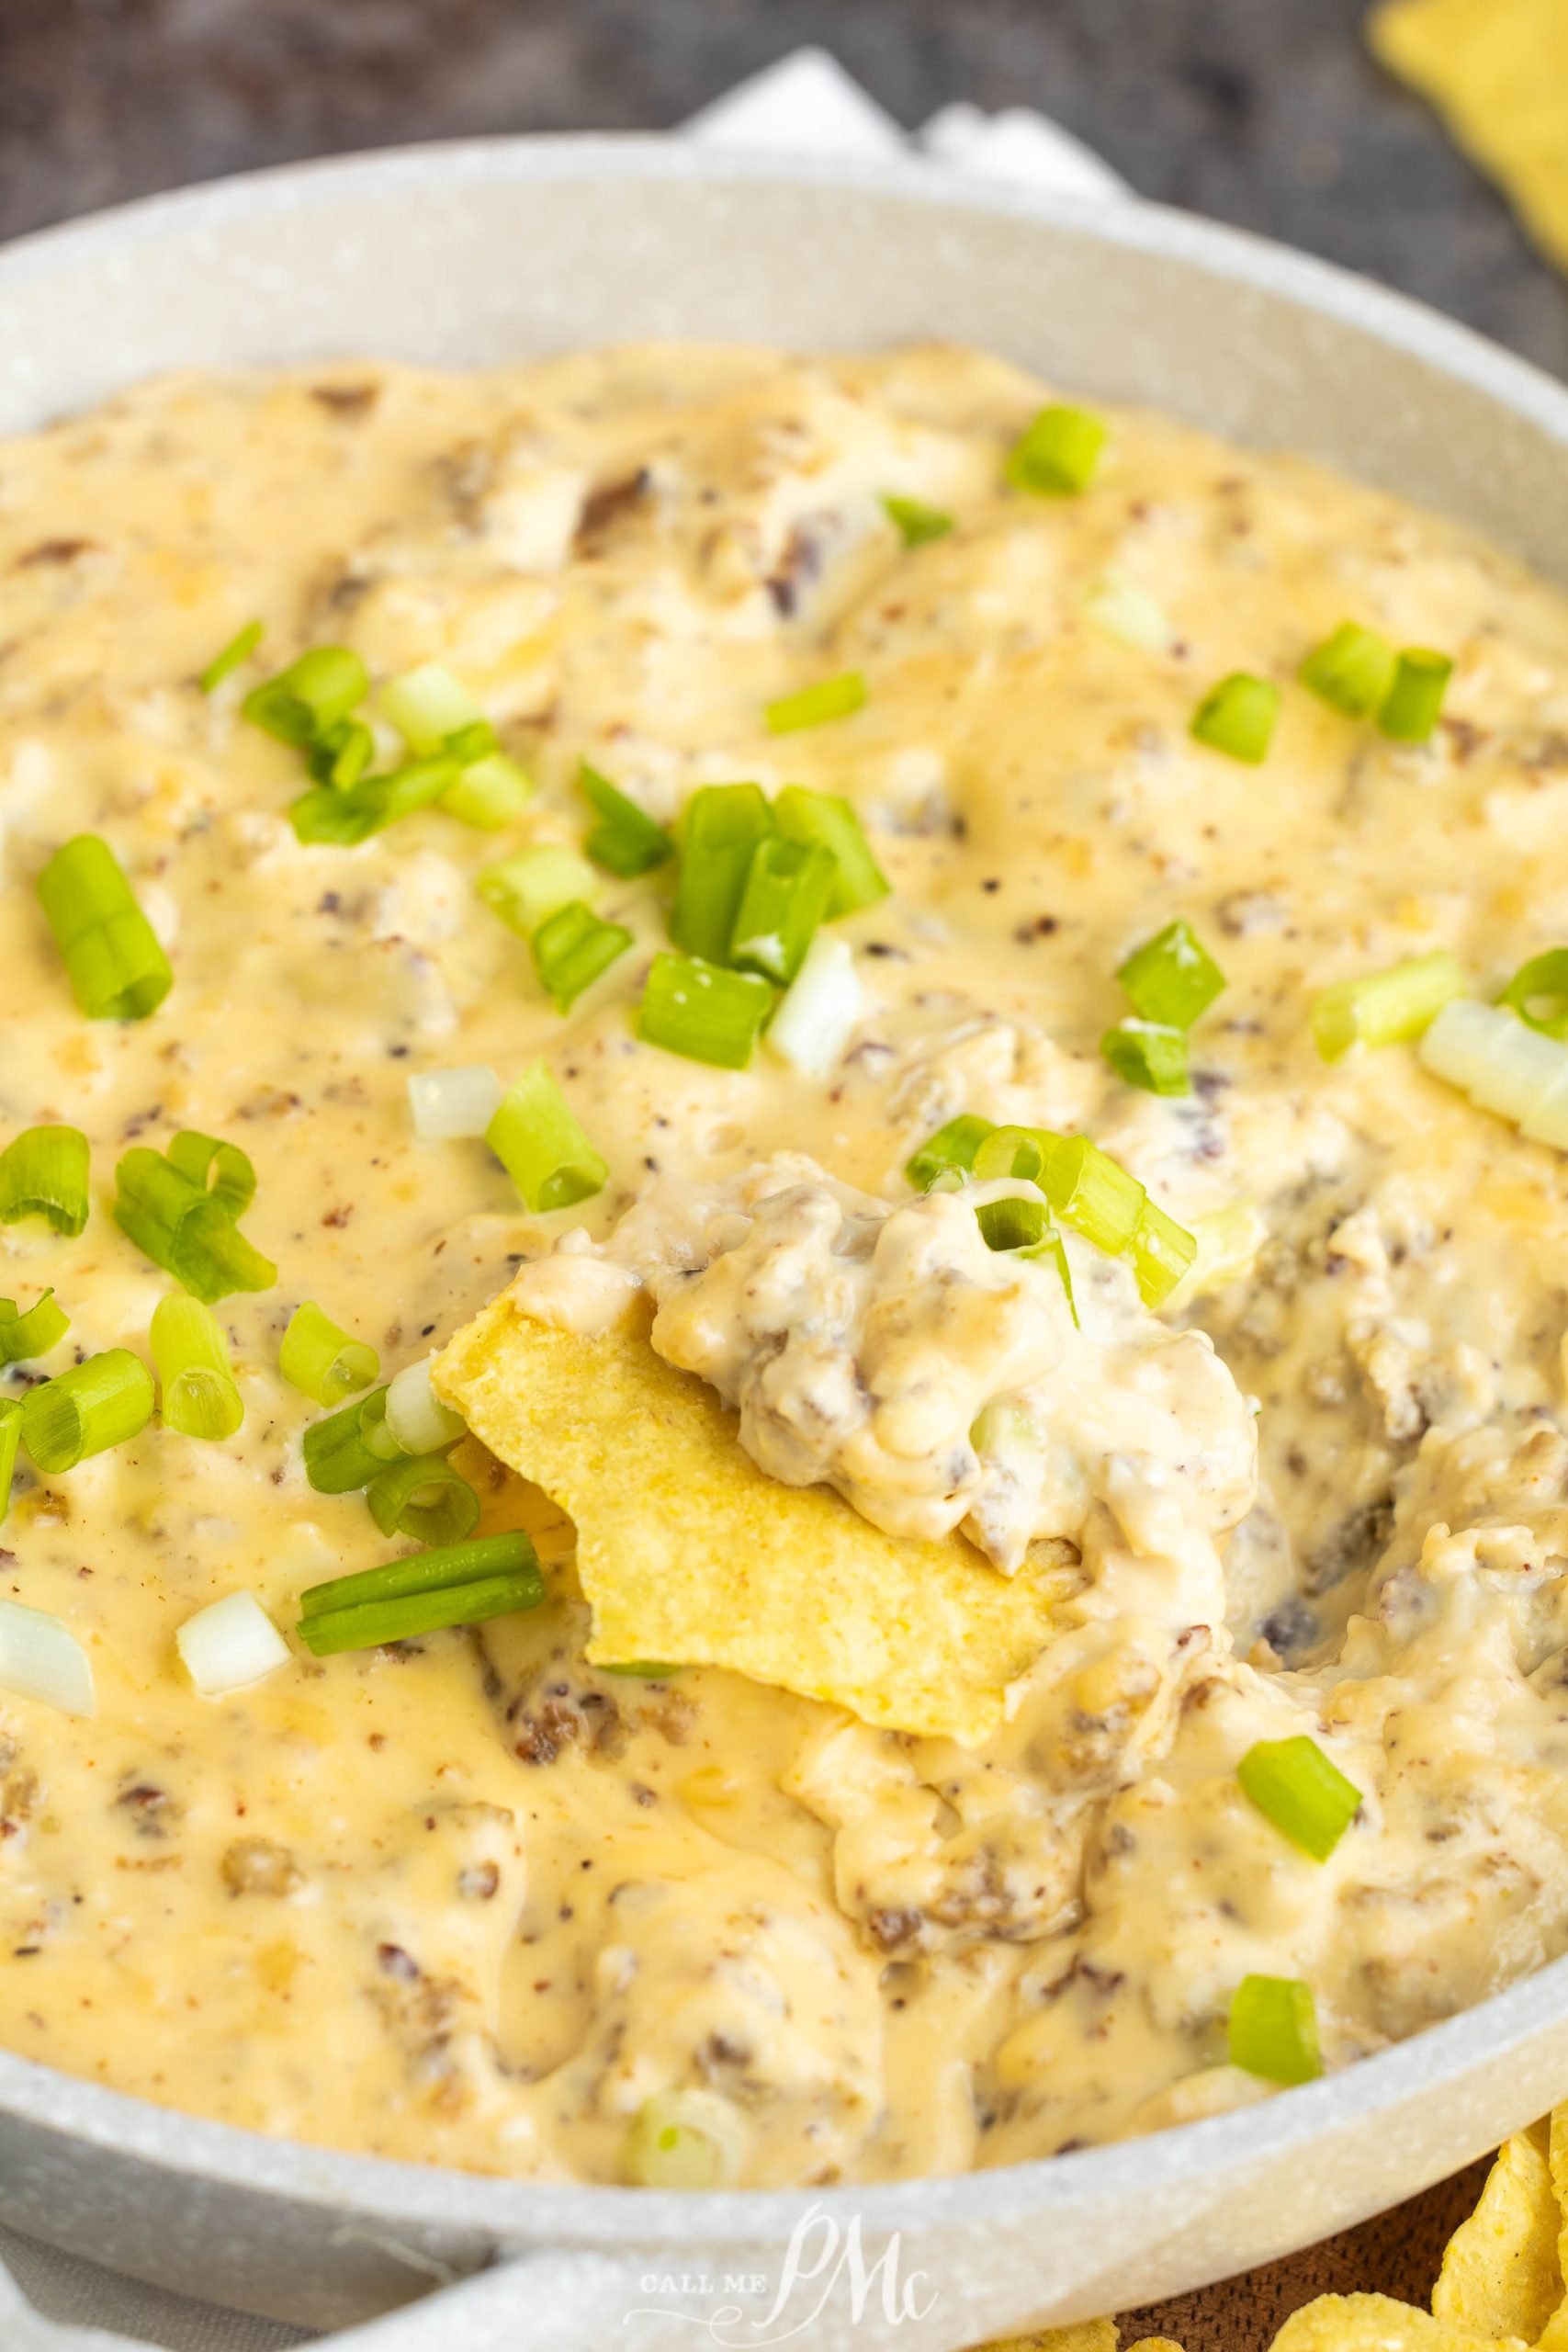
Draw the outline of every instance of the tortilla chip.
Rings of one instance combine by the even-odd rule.
[[[1115,2321],[1102,2318],[1077,2323],[1065,2327],[1037,2332],[978,2348],[980,2352],[1117,2352],[1119,2332]]]
[[[1544,2121],[1508,2140],[1499,2151],[1475,2210],[1450,2238],[1432,2296],[1432,2312],[1439,2319],[1495,2337],[1513,2335],[1533,2344],[1563,2298],[1558,2241],[1562,2220],[1548,2160],[1548,2129]]]
[[[1522,2338],[1499,2338],[1444,2322],[1425,2312],[1379,2294],[1322,2295],[1291,2315],[1275,2337],[1269,2352],[1526,2352]]]
[[[1369,22],[1369,40],[1379,60],[1426,95],[1440,110],[1454,139],[1504,187],[1529,232],[1551,258],[1568,265],[1568,16],[1558,0],[1386,0]]]
[[[826,1489],[785,1487],[757,1468],[737,1442],[734,1418],[705,1384],[659,1360],[644,1336],[619,1331],[587,1338],[524,1317],[505,1293],[458,1335],[433,1364],[434,1385],[496,1457],[541,1487],[576,1521],[578,1577],[593,1611],[592,1662],[614,1666],[654,1659],[719,1666],[850,1710],[871,1724],[980,1744],[1002,1721],[1007,1686],[1032,1664],[1052,1632],[1047,1570],[1004,1579],[957,1535],[932,1544],[887,1537]]]

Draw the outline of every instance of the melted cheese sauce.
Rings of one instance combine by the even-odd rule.
[[[261,1179],[245,1230],[280,1266],[276,1290],[223,1303],[247,1418],[233,1441],[202,1445],[159,1428],[56,1480],[20,1473],[0,1543],[0,1592],[64,1617],[91,1652],[100,1704],[88,1723],[0,1695],[0,2039],[25,2054],[195,2112],[282,2134],[503,2173],[625,2178],[628,2129],[648,2097],[692,2087],[728,2103],[749,2182],[874,2178],[998,2163],[1175,2120],[1262,2093],[1224,2061],[1229,1993],[1248,1970],[1308,1978],[1333,2065],[1465,2005],[1568,1946],[1568,1461],[1562,1364],[1568,1248],[1563,1163],[1427,1080],[1405,1048],[1322,1065],[1306,1018],[1324,984],[1447,944],[1485,989],[1568,929],[1568,605],[1455,530],[1289,459],[1234,452],[1156,420],[1122,415],[1091,491],[1049,502],[998,492],[1001,459],[1043,393],[999,363],[941,348],[814,364],[756,352],[629,351],[470,378],[358,368],[162,382],[0,452],[0,923],[7,972],[0,1133],[63,1119],[92,1137],[95,1214],[79,1240],[0,1227],[0,1289],[25,1304],[53,1283],[73,1327],[41,1371],[144,1336],[164,1283],[109,1218],[118,1152],[190,1125],[242,1143]],[[276,1370],[288,1316],[308,1295],[398,1366],[429,1351],[570,1222],[602,1238],[655,1178],[724,1184],[785,1150],[891,1204],[909,1149],[957,1111],[1095,1133],[1179,1219],[1251,1204],[1262,1245],[1246,1274],[1164,1319],[1202,1327],[1258,1416],[1258,1498],[1222,1545],[1224,1596],[1131,1507],[989,1748],[895,1736],[711,1669],[640,1681],[588,1668],[565,1523],[477,1470],[495,1514],[525,1510],[551,1569],[547,1606],[475,1633],[289,1668],[220,1703],[195,1697],[172,1648],[186,1616],[240,1586],[289,1626],[302,1585],[387,1554],[359,1498],[310,1491],[299,1442],[312,1411]],[[638,947],[561,1022],[536,990],[526,951],[471,894],[473,870],[523,840],[580,842],[583,754],[664,820],[698,784],[748,776],[850,794],[894,891],[849,922],[868,1004],[832,1080],[705,1069],[636,1042],[626,1009],[663,925],[659,878],[604,888]],[[299,846],[286,817],[299,763],[194,681],[253,613],[274,669],[312,641],[353,643],[379,679],[434,657],[460,673],[542,788],[510,841],[424,812],[356,849]],[[1188,738],[1200,694],[1235,667],[1280,679],[1345,616],[1457,657],[1448,718],[1427,747],[1400,749],[1290,688],[1268,765],[1240,768]],[[414,1142],[408,1074],[488,1060],[508,1078],[543,1050],[613,1170],[584,1211],[535,1222],[482,1147]],[[32,888],[45,857],[80,829],[107,836],[171,950],[175,990],[144,1023],[88,1023],[74,1008]],[[1126,1091],[1097,1056],[1127,948],[1186,914],[1230,982],[1194,1037],[1195,1092],[1174,1102]],[[1290,1848],[1240,1793],[1235,1764],[1254,1739],[1311,1730],[1367,1796],[1325,1866]],[[1135,655],[1085,625],[1084,595],[1114,564],[1171,616],[1170,648]],[[859,717],[783,741],[762,729],[765,700],[852,666],[870,684]],[[907,553],[879,504],[893,491],[953,510],[952,536]],[[1196,1480],[1217,1474],[1196,1388],[1186,1430]]]

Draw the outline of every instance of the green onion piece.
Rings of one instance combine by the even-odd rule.
[[[1197,1239],[1155,1203],[1146,1198],[1139,1223],[1129,1246],[1140,1296],[1149,1308],[1160,1306],[1183,1279],[1197,1254]]]
[[[538,1578],[540,1598],[544,1589],[535,1545],[525,1532],[520,1531],[479,1537],[400,1558],[312,1586],[300,1594],[300,1612],[305,1620],[367,1603],[399,1600],[463,1585],[497,1575],[531,1575]]]
[[[484,715],[467,688],[445,665],[432,662],[421,665],[381,687],[377,700],[381,713],[396,727],[416,756],[436,752],[451,738],[476,725],[486,725]],[[493,734],[485,748],[493,748]]]
[[[868,696],[863,674],[858,671],[842,673],[768,703],[763,711],[768,732],[777,735],[809,729],[852,715],[863,707]]]
[[[1132,1242],[1148,1200],[1145,1187],[1089,1138],[1081,1136],[1060,1138],[1046,1163],[1043,1185],[1055,1217],[1108,1255],[1119,1255]]]
[[[1558,1040],[1568,1038],[1568,948],[1551,949],[1527,961],[1514,976],[1496,1001],[1513,1009],[1529,1026]]]
[[[418,1638],[424,1634],[481,1622],[537,1606],[543,1596],[543,1583],[536,1574],[520,1573],[482,1578],[400,1599],[323,1612],[300,1621],[297,1629],[302,1642],[318,1657]]]
[[[1330,707],[1349,718],[1363,718],[1382,705],[1395,672],[1395,654],[1389,642],[1376,632],[1348,620],[1308,653],[1297,671],[1299,681]]]
[[[151,1417],[155,1400],[152,1378],[140,1358],[126,1349],[113,1349],[94,1356],[31,1389],[22,1402],[22,1440],[35,1465],[48,1476],[69,1470],[84,1460],[138,1435]]]
[[[1310,1987],[1303,1981],[1250,1973],[1242,1980],[1232,1997],[1228,2025],[1229,2063],[1246,2072],[1282,2085],[1295,2085],[1314,2079],[1322,2073],[1314,2000]]]
[[[1041,1183],[1046,1161],[1061,1139],[1048,1131],[1009,1125],[987,1130],[974,1150],[970,1165],[975,1177],[980,1181],[1016,1177]]]
[[[1022,1251],[1023,1256],[1032,1261],[1050,1260],[1054,1264],[1060,1280],[1074,1327],[1082,1329],[1077,1307],[1070,1265],[1062,1234],[1053,1227],[1047,1227],[1039,1241]]]
[[[384,1385],[305,1429],[302,1441],[303,1460],[309,1484],[316,1492],[341,1493],[360,1490],[385,1469],[389,1456],[372,1450],[367,1439],[384,1428],[386,1389]]]
[[[318,786],[291,803],[288,814],[298,839],[304,844],[355,845],[446,796],[462,773],[457,762],[440,754],[417,760],[395,771],[365,778],[346,791]]]
[[[954,1176],[961,1179],[972,1172],[980,1145],[993,1133],[991,1124],[973,1114],[958,1114],[932,1134],[907,1161],[904,1173],[911,1185],[919,1192],[929,1192],[942,1178]],[[1005,1173],[1020,1172],[1010,1166]]]
[[[37,889],[79,1005],[89,1018],[141,1019],[152,1012],[167,994],[174,979],[170,964],[110,847],[96,835],[82,834],[64,843],[38,876]]]
[[[67,1125],[40,1125],[23,1131],[0,1152],[0,1224],[10,1224],[30,1216],[42,1216],[57,1234],[73,1238],[84,1231],[89,1210],[89,1146],[84,1132]]]
[[[852,912],[887,896],[890,887],[876,863],[852,805],[843,797],[789,785],[778,796],[772,808],[779,831],[795,842],[818,843],[832,854],[836,870],[827,910],[829,921]]]
[[[579,770],[578,786],[601,820],[589,833],[584,846],[593,863],[623,878],[635,877],[656,868],[674,854],[674,843],[670,834],[611,782],[583,760]]]
[[[1393,679],[1378,712],[1378,728],[1389,739],[1412,743],[1426,742],[1436,726],[1453,664],[1450,657],[1430,649],[1408,649],[1400,652]]]
[[[45,1291],[30,1308],[22,1313],[12,1299],[0,1298],[0,1364],[31,1360],[48,1351],[67,1333],[70,1324],[51,1288]]]
[[[1116,977],[1141,1020],[1183,1030],[1190,1028],[1225,988],[1225,978],[1185,920],[1179,917],[1130,955],[1117,969]]]
[[[1015,488],[1037,495],[1069,495],[1083,492],[1093,474],[1109,433],[1103,419],[1091,412],[1066,405],[1050,405],[1037,414],[1009,456],[1005,468],[1006,480]]]
[[[486,756],[463,764],[456,782],[442,795],[441,805],[445,811],[478,831],[495,831],[513,822],[533,798],[536,787],[533,778],[509,755],[494,750]]]
[[[4,1524],[8,1510],[23,1424],[23,1408],[20,1400],[0,1396],[0,1524]]]
[[[509,1090],[487,1127],[485,1140],[506,1168],[526,1205],[536,1214],[566,1208],[600,1192],[608,1178],[608,1168],[570,1111],[556,1080],[542,1060],[528,1066]]]
[[[135,1147],[118,1162],[114,1216],[123,1231],[150,1260],[173,1275],[192,1296],[209,1306],[236,1291],[260,1291],[273,1286],[277,1270],[240,1234],[225,1200],[206,1191],[169,1159],[147,1147]]]
[[[776,829],[767,797],[755,783],[703,787],[694,794],[682,815],[680,837],[680,862],[674,902],[670,918],[670,934],[675,945],[710,964],[722,964],[727,956],[755,846]]]
[[[226,1340],[211,1310],[188,1296],[172,1294],[161,1299],[151,1318],[150,1344],[162,1388],[162,1416],[164,1425],[182,1434],[207,1441],[228,1438],[241,1427],[244,1408],[233,1378]]]
[[[597,1670],[614,1676],[653,1680],[665,1680],[682,1671],[680,1665],[662,1661],[637,1660],[600,1666]]]
[[[375,738],[365,721],[348,718],[325,731],[311,746],[307,755],[307,771],[317,784],[347,792],[366,775],[375,755]]]
[[[445,737],[437,746],[444,755],[454,759],[465,768],[481,763],[497,752],[499,741],[494,726],[480,717],[467,723]]]
[[[279,1347],[279,1369],[289,1384],[321,1406],[334,1408],[345,1398],[377,1380],[379,1369],[378,1354],[371,1345],[355,1340],[335,1324],[317,1303],[307,1299],[292,1315]]]
[[[750,972],[728,971],[697,959],[665,952],[654,957],[638,1011],[637,1035],[644,1041],[691,1059],[734,1070],[746,1068],[775,998],[766,980]]]
[[[1012,1196],[980,1204],[975,1213],[987,1247],[994,1251],[1008,1251],[1032,1248],[1040,1242],[1047,1230],[1049,1213],[1044,1200],[1024,1196]]]
[[[1197,741],[1238,761],[1258,765],[1265,759],[1279,713],[1280,695],[1274,684],[1238,671],[1221,680],[1204,697],[1190,723],[1190,732]]]
[[[370,1454],[383,1464],[404,1457],[410,1450],[400,1442],[391,1426],[389,1410],[391,1383],[373,1390],[362,1400],[358,1423],[360,1441]],[[433,1452],[442,1450],[434,1445],[424,1450]]]
[[[594,869],[576,851],[555,844],[536,844],[480,870],[475,878],[475,888],[483,901],[516,933],[526,938],[555,911],[573,900],[584,900],[599,885]]]
[[[948,535],[954,527],[953,515],[914,498],[885,492],[880,500],[885,511],[901,535],[906,548],[913,549]]]
[[[445,1546],[469,1535],[479,1520],[480,1506],[477,1492],[440,1453],[401,1459],[382,1468],[366,1488],[367,1504],[383,1535],[406,1534],[431,1545]]]
[[[530,946],[539,983],[563,1015],[576,1001],[633,943],[633,933],[625,926],[604,921],[581,901],[573,901],[553,912],[536,931]]]
[[[836,862],[828,849],[774,835],[762,838],[755,846],[737,914],[727,962],[786,986],[795,977],[825,915],[837,876]]]
[[[1316,1049],[1325,1060],[1337,1061],[1353,1046],[1377,1047],[1419,1036],[1449,1001],[1464,991],[1465,975],[1456,957],[1447,951],[1435,951],[1374,974],[1337,983],[1321,992],[1313,1005],[1312,1024]]]
[[[1327,1860],[1360,1807],[1361,1792],[1309,1736],[1302,1735],[1280,1740],[1256,1742],[1237,1763],[1237,1778],[1246,1795],[1282,1835],[1318,1862]]]
[[[343,647],[324,646],[310,650],[282,672],[252,690],[242,705],[242,715],[281,742],[305,750],[351,713],[368,693],[370,679],[359,655]]]
[[[1100,1038],[1100,1052],[1111,1069],[1125,1084],[1163,1096],[1184,1096],[1190,1092],[1187,1036],[1184,1029],[1131,1018],[1108,1029]]]
[[[258,617],[243,627],[200,674],[198,684],[203,694],[211,695],[236,670],[247,661],[259,646],[265,632],[264,624]]]
[[[173,1136],[165,1155],[170,1163],[232,1216],[238,1217],[251,1203],[256,1191],[255,1170],[248,1156],[235,1146],[197,1131],[181,1130]]]

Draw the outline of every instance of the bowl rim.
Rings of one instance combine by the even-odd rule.
[[[995,2222],[1144,2198],[1194,2175],[1237,2176],[1327,2135],[1359,2132],[1437,2079],[1475,2075],[1568,2015],[1568,1956],[1451,2017],[1321,2080],[1216,2115],[1119,2142],[979,2171],[821,2188],[675,2192],[493,2174],[351,2153],[192,2115],[0,2049],[0,2117],[169,2174],[388,2224],[489,2237],[503,2247],[543,2238],[583,2248],[776,2241],[813,2208],[874,2230]],[[291,163],[164,192],[28,233],[0,248],[0,298],[79,262],[152,245],[168,236],[295,210],[337,198],[510,182],[640,180],[800,187],[893,198],[962,215],[997,215],[1087,234],[1107,244],[1188,266],[1278,298],[1421,360],[1509,409],[1568,450],[1568,390],[1541,369],[1411,298],[1259,235],[1138,198],[1078,199],[981,179],[919,159],[859,162],[702,147],[671,134],[557,133],[432,141]]]

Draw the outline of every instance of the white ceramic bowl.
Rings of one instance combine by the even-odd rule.
[[[644,336],[742,338],[842,348],[940,334],[993,347],[1081,391],[1147,402],[1247,442],[1290,446],[1461,518],[1550,571],[1568,567],[1568,394],[1528,368],[1403,300],[1236,233],[1137,204],[1092,209],[964,182],[922,165],[860,170],[706,157],[666,141],[515,141],[446,147],[288,170],[150,203],[30,239],[0,254],[0,431],[28,427],[169,366],[276,362],[357,355],[462,365]],[[22,2229],[153,2281],[324,2327],[361,2319],[453,2278],[438,2299],[371,2325],[355,2345],[506,2352],[637,2352],[799,2339],[817,2352],[944,2352],[1033,2324],[1124,2307],[1240,2270],[1351,2223],[1457,2167],[1568,2091],[1568,1961],[1357,2068],[1223,2119],[1005,2171],[864,2190],[690,2196],[502,2181],[279,2143],[178,2116],[0,2053],[0,2212]],[[889,2301],[886,2268],[858,2304],[846,2238],[857,2223],[867,2265],[897,2240],[907,2297]],[[797,2252],[817,2276],[787,2284],[788,2245],[808,2212],[816,2216]]]

